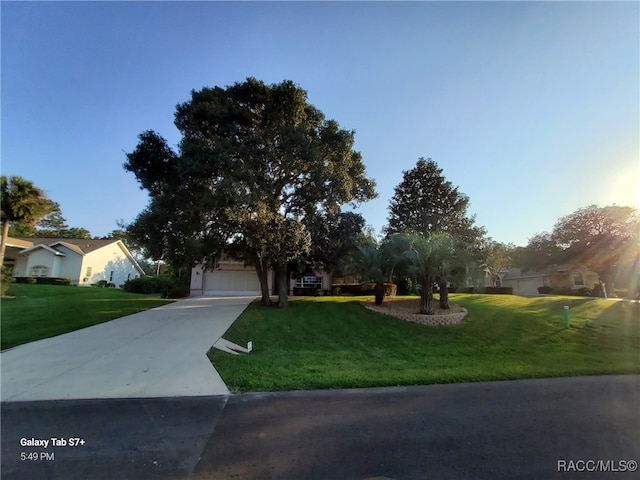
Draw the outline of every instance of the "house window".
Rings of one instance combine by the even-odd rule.
[[[573,272],[573,280],[574,286],[583,286],[585,285],[583,276],[581,272],[577,270]]]
[[[500,276],[496,275],[495,280],[495,287],[502,287],[502,284]]]
[[[296,280],[296,287],[301,288],[313,288],[322,289],[322,278],[314,276],[304,276]]]
[[[48,274],[48,267],[46,266],[33,266],[31,270],[31,275],[34,277],[46,277]]]
[[[92,267],[87,267],[85,276],[87,277],[91,277],[92,273]]]

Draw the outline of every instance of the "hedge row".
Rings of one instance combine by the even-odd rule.
[[[70,285],[72,279],[65,277],[15,277],[15,283],[28,284],[53,285]]]
[[[358,296],[375,295],[375,283],[364,283],[360,284],[347,284],[331,285],[331,295],[353,295]],[[390,283],[384,283],[385,291],[385,296],[395,296],[397,292],[397,285]]]
[[[317,296],[321,294],[322,290],[315,287],[294,287],[293,290],[293,295],[296,296]],[[325,291],[322,293],[326,294],[329,292]]]
[[[584,287],[577,289],[573,289],[565,287],[554,288],[547,286],[538,287],[538,293],[543,294],[568,295],[566,296],[598,297],[603,297],[604,295],[601,285],[597,285],[592,289]]]
[[[124,290],[131,293],[148,294],[160,293],[163,297],[178,298],[188,296],[190,288],[179,283],[177,278],[166,275],[160,276],[145,276],[132,279],[126,281],[123,286]]]
[[[484,289],[484,293],[487,294],[513,294],[513,288],[511,287],[485,287]]]
[[[480,288],[472,287],[452,288],[450,287],[448,291],[451,293],[465,293],[469,294],[473,293],[496,294],[506,294],[508,295],[513,294],[513,287],[484,287]]]

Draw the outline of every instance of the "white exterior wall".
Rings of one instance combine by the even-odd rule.
[[[75,251],[61,245],[57,245],[56,249],[67,255],[61,259],[60,266],[57,275],[51,275],[53,276],[71,279],[71,284],[75,285],[79,284],[80,278],[79,279],[80,266],[82,262],[82,255]]]
[[[18,277],[23,277],[28,276],[26,272],[28,258],[24,256],[20,255],[16,258],[13,270],[13,276]]]
[[[113,243],[91,252],[84,255],[79,273],[80,285],[90,285],[102,280],[113,283],[118,287],[123,284],[127,279],[139,277],[140,273],[136,268],[119,243]],[[87,267],[91,267],[91,276],[86,278]]]
[[[48,268],[48,272],[46,276],[51,277],[57,277],[60,269],[60,264],[63,257],[57,256],[49,251],[44,249],[39,249],[33,251],[27,255],[19,255],[19,256],[14,267],[14,276],[32,276],[32,268],[38,266],[44,266]]]

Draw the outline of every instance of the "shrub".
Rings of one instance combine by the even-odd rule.
[[[293,290],[293,295],[296,296],[315,296],[319,295],[319,291],[320,290],[315,287],[294,287]]]
[[[585,296],[589,297],[594,295],[595,288],[592,290],[588,288],[573,289],[566,287],[560,288],[554,288],[553,293],[557,295],[576,296]]]
[[[8,268],[4,266],[2,266],[0,289],[1,294],[3,297],[6,293],[11,283],[15,280],[12,275],[12,271]]]
[[[473,287],[464,287],[460,289],[459,290],[460,293],[465,293],[470,294],[475,292],[475,287],[471,286]]]
[[[361,284],[341,284],[339,285],[332,285],[331,290],[331,295],[360,295],[361,289]]]
[[[539,294],[549,294],[553,292],[553,288],[549,286],[542,286],[537,288]]]
[[[385,288],[385,296],[396,296],[397,290],[397,285],[392,283],[386,283],[384,284]]]
[[[148,294],[159,293],[169,295],[170,291],[175,287],[180,286],[177,279],[168,275],[162,275],[160,276],[145,276],[128,280],[125,283],[123,287],[125,291],[132,293]]]
[[[189,296],[190,292],[190,288],[184,285],[174,285],[168,292],[168,298],[181,298]]]
[[[348,284],[332,285],[331,290],[331,295],[347,295],[362,296],[375,295],[375,283],[364,283],[362,284]],[[390,283],[384,283],[385,291],[385,296],[395,296],[397,292],[397,285]]]
[[[486,294],[513,294],[513,288],[511,287],[485,287],[484,292]]]
[[[584,296],[588,297],[592,296],[592,290],[588,288],[583,287],[583,288],[578,289],[576,293],[579,296]]]
[[[16,277],[16,283],[27,284],[52,285],[70,285],[71,279],[67,277]]]
[[[411,278],[407,277],[403,277],[398,279],[397,280],[397,294],[400,295],[410,295],[412,292],[412,282]]]

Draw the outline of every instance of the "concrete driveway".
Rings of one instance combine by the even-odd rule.
[[[206,356],[207,351],[224,333],[255,297],[197,297],[184,300],[67,334],[16,347],[0,354],[1,372],[1,401],[12,401],[114,398],[131,398],[229,395],[228,389]]]

